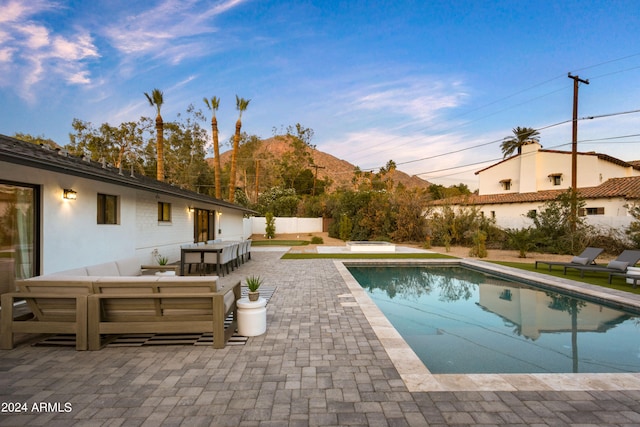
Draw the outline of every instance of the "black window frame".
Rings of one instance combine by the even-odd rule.
[[[97,224],[102,225],[119,225],[119,196],[101,193],[97,193]]]
[[[159,200],[158,205],[158,222],[166,223],[170,223],[172,220],[172,204],[167,202],[160,202]]]

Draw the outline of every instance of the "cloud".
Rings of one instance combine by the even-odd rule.
[[[248,0],[230,0],[214,3],[192,0],[188,1],[180,0],[165,0],[154,7],[126,17],[122,19],[114,19],[110,25],[105,28],[104,33],[112,45],[126,56],[140,57],[146,55],[157,58],[165,58],[172,63],[178,63],[187,57],[197,57],[211,52],[210,40],[205,37],[218,31],[210,22],[214,18],[246,2]]]
[[[86,61],[100,56],[91,36],[84,29],[70,35],[52,34],[52,29],[43,23],[36,20],[35,17],[50,11],[57,7],[53,2],[33,1],[26,5],[18,1],[11,1],[0,7],[0,23],[4,27],[0,32],[0,86],[14,86],[20,96],[28,100],[34,100],[33,87],[51,76],[73,85],[84,85],[92,82]]]
[[[385,82],[361,88],[349,94],[353,100],[348,106],[353,109],[383,112],[391,116],[400,116],[415,123],[432,124],[443,115],[444,110],[460,106],[468,95],[460,81],[428,76],[420,76],[393,81]]]

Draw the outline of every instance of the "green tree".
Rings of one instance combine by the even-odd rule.
[[[60,148],[60,145],[51,139],[47,138],[43,136],[32,136],[31,134],[21,133],[15,133],[13,136],[14,138],[25,142],[29,142],[38,145],[48,146],[48,147],[53,149]]]
[[[217,97],[213,96],[210,101],[206,96],[203,100],[209,110],[212,111],[211,125],[214,155],[214,164],[215,186],[215,198],[222,199],[221,186],[221,163],[220,158],[218,129],[216,113],[219,107],[220,99]]]
[[[276,216],[281,217],[292,217],[296,215],[298,210],[298,206],[300,202],[299,198],[296,194],[294,189],[278,187],[274,187],[263,192],[259,195],[258,202],[255,207],[255,210],[263,214],[270,212]]]
[[[416,188],[411,189],[403,188],[399,188],[394,194],[394,208],[397,212],[395,221],[396,227],[391,236],[394,241],[405,242],[422,242],[426,239],[427,225],[427,220],[424,213],[427,208],[428,194],[424,189]]]
[[[75,133],[70,134],[70,143],[64,147],[71,153],[78,156],[86,156],[95,161],[103,161],[116,167],[125,169],[132,168],[141,173],[145,173],[145,165],[148,160],[144,149],[145,137],[150,127],[150,120],[142,118],[139,122],[125,122],[116,127],[104,123],[95,129],[91,123],[74,118],[72,124]]]
[[[513,129],[512,128],[513,136],[505,137],[501,145],[501,149],[503,154],[503,158],[510,156],[515,152],[519,154],[521,153],[521,147],[535,142],[539,142],[539,133],[536,129],[525,127],[526,128],[517,127]]]
[[[635,204],[627,207],[629,214],[631,214],[634,219],[631,223],[626,232],[636,248],[640,248],[640,205]]]
[[[428,190],[433,200],[445,199],[451,197],[463,195],[470,195],[471,192],[466,184],[460,183],[460,184],[447,187],[439,184],[431,184]]]
[[[205,160],[207,140],[207,132],[200,124],[207,122],[201,111],[195,109],[193,105],[188,105],[186,117],[179,113],[177,122],[170,122],[165,124],[165,180],[177,186],[194,191],[213,196],[214,182],[212,178],[211,169]]]
[[[157,181],[164,181],[164,132],[163,134],[164,125],[161,113],[161,108],[164,102],[163,96],[163,92],[158,89],[153,89],[150,96],[147,92],[143,93],[149,102],[150,106],[155,107],[157,114],[155,121],[156,125],[156,140],[157,162]]]
[[[237,160],[240,141],[242,122],[242,114],[247,108],[251,100],[247,100],[236,95],[236,107],[239,112],[239,116],[236,123],[236,128],[234,137],[229,184],[229,201],[233,204],[236,185],[236,176]]]
[[[576,254],[583,250],[588,244],[589,235],[593,234],[591,228],[585,223],[584,218],[578,217],[573,228],[572,207],[572,190],[568,189],[555,199],[545,203],[540,212],[531,211],[527,216],[533,220],[535,227],[532,231],[532,237],[538,249],[546,252],[566,254]],[[577,197],[577,210],[581,209],[586,205],[583,199]]]

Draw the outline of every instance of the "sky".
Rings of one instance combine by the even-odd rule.
[[[233,134],[237,117],[236,96],[252,100],[242,117],[243,131],[266,139],[275,131],[297,123],[314,130],[313,145],[364,170],[376,170],[393,160],[399,170],[445,186],[462,183],[477,189],[475,172],[503,158],[499,143],[517,126],[538,128],[543,148],[571,151],[574,81],[568,74],[590,81],[579,85],[578,150],[602,152],[626,161],[640,160],[640,91],[640,3],[636,0],[497,1],[469,0],[450,1],[210,0],[82,1],[0,0],[0,134],[28,133],[68,145],[73,119],[114,126],[156,114],[143,94],[157,88],[164,93],[163,121],[175,121],[192,104],[210,116],[202,98],[220,97],[218,120],[221,142]]]

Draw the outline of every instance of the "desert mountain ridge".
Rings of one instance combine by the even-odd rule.
[[[328,190],[329,192],[341,187],[348,188],[353,187],[352,180],[356,166],[346,161],[319,150],[310,148],[311,153],[314,164],[318,166],[317,175],[319,179],[329,178],[332,183]],[[286,137],[277,136],[262,140],[256,151],[256,157],[271,157],[275,159],[279,158],[284,154],[293,150],[293,149]],[[393,179],[397,184],[401,183],[408,188],[428,188],[431,183],[416,176],[411,176],[397,169],[393,174]],[[222,167],[231,161],[232,150],[228,150],[220,154]],[[213,168],[213,158],[207,158],[206,160]]]

